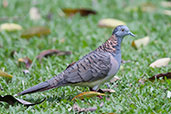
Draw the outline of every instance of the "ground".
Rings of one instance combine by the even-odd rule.
[[[160,0],[150,1],[156,6],[155,10],[151,12],[143,12],[139,9],[132,11],[128,11],[127,7],[135,7],[143,3],[150,2],[146,0],[137,1],[133,0],[128,1],[122,0],[69,0],[65,1],[59,0],[52,1],[44,0],[39,1],[27,0],[22,1],[20,0],[8,0],[8,8],[2,8],[2,0],[0,4],[0,17],[8,17],[10,19],[0,20],[0,24],[8,22],[16,23],[20,25],[25,29],[34,26],[48,26],[52,33],[43,37],[34,37],[30,39],[22,39],[20,36],[22,31],[16,32],[0,32],[0,70],[5,69],[6,72],[13,75],[12,80],[4,78],[0,78],[0,83],[3,87],[3,91],[0,91],[0,95],[6,95],[8,94],[13,95],[25,89],[51,78],[62,71],[71,63],[78,60],[83,56],[97,47],[110,37],[113,29],[111,28],[99,28],[97,25],[99,20],[105,18],[115,18],[124,21],[130,29],[136,35],[135,39],[130,36],[126,37],[122,43],[122,60],[130,60],[131,62],[122,65],[120,70],[117,75],[122,79],[113,84],[110,84],[110,88],[115,90],[116,92],[111,94],[107,94],[107,96],[100,100],[98,97],[88,98],[84,100],[77,100],[75,103],[82,107],[89,107],[96,106],[99,108],[92,113],[112,113],[110,112],[119,113],[171,113],[171,99],[167,97],[167,91],[171,91],[171,81],[169,80],[161,81],[156,79],[154,82],[148,81],[143,85],[137,82],[141,77],[148,78],[156,74],[171,71],[171,63],[167,67],[155,68],[150,68],[149,64],[160,58],[167,57],[171,57],[170,49],[171,51],[171,34],[170,30],[171,26],[171,17],[161,13],[165,8],[161,7]],[[72,87],[68,86],[39,93],[18,97],[29,101],[34,102],[38,99],[47,98],[46,101],[38,105],[32,106],[27,108],[22,105],[18,104],[11,106],[5,103],[0,103],[0,113],[74,113],[77,111],[70,110],[74,103],[71,99],[78,94],[82,92],[89,91],[89,89],[85,87]],[[86,17],[82,17],[78,14],[70,18],[66,17],[60,8],[89,8],[97,11],[97,15],[90,15]],[[42,51],[47,49],[56,49],[68,51],[72,51],[72,55],[68,56],[53,56],[43,59],[41,63],[34,58]],[[130,45],[133,40],[148,36],[150,37],[150,43],[146,46],[138,50],[137,50]],[[26,56],[33,60],[33,65],[31,69],[29,69],[30,73],[25,75],[22,71],[26,69],[24,65],[19,66],[17,61],[18,59]],[[38,21],[32,21],[29,17],[29,9],[34,6],[40,10],[40,12],[42,19]],[[14,49],[17,53],[13,59],[10,55]],[[52,16],[51,21],[46,18],[49,12]],[[101,102],[104,102],[103,108],[99,106]],[[107,88],[106,85],[102,85],[101,88]]]

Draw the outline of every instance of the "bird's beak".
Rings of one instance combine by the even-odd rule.
[[[129,30],[128,34],[134,37],[136,36],[131,32]]]

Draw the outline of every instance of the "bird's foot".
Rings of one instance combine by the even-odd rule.
[[[100,89],[98,90],[97,91],[92,89],[91,87],[90,90],[91,91],[95,91],[96,92],[103,93],[105,92]],[[103,96],[99,95],[97,97],[101,99],[103,99]]]

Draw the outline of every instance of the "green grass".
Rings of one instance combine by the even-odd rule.
[[[171,113],[171,99],[167,98],[167,90],[171,91],[171,81],[167,80],[163,81],[157,80],[153,82],[147,81],[144,85],[140,85],[136,82],[143,76],[147,78],[156,74],[171,71],[171,63],[166,67],[151,69],[148,65],[157,59],[165,57],[171,57],[171,31],[170,33],[171,25],[171,17],[165,15],[161,13],[164,8],[160,6],[160,0],[151,1],[156,5],[158,10],[154,12],[148,12],[134,11],[126,12],[125,8],[129,6],[136,6],[147,1],[148,0],[143,0],[138,2],[134,0],[129,1],[121,0],[113,1],[115,0],[97,0],[97,3],[93,4],[92,0],[66,0],[68,1],[56,0],[52,1],[44,0],[37,1],[36,5],[30,0],[9,0],[9,6],[3,9],[1,1],[0,4],[0,17],[11,17],[9,20],[0,21],[0,24],[8,22],[13,22],[21,25],[25,29],[34,26],[47,26],[51,29],[51,34],[40,38],[34,37],[28,40],[20,38],[21,32],[0,32],[0,45],[2,46],[0,49],[0,70],[5,69],[5,71],[14,76],[11,80],[0,78],[0,83],[4,90],[0,91],[0,95],[5,95],[9,94],[13,95],[39,83],[49,79],[64,70],[71,62],[76,61],[89,52],[95,49],[112,35],[112,29],[108,28],[99,28],[97,25],[99,20],[103,18],[115,18],[126,22],[131,31],[138,36],[134,39],[142,38],[147,35],[150,36],[150,44],[137,51],[130,45],[134,38],[129,37],[125,38],[122,44],[122,60],[131,60],[131,63],[122,64],[123,68],[116,74],[122,79],[111,86],[116,92],[108,95],[101,100],[95,97],[86,99],[83,101],[79,100],[75,102],[81,107],[87,107],[96,106],[99,108],[94,113],[108,113],[112,112],[119,113]],[[19,104],[11,106],[5,103],[0,103],[0,113],[49,113],[77,113],[71,109],[71,112],[67,110],[72,107],[74,103],[71,100],[74,96],[82,92],[89,91],[89,88],[77,87],[67,87],[63,87],[47,91],[19,97],[32,102],[42,98],[47,97],[46,101],[38,105],[32,106],[28,108]],[[22,71],[26,68],[23,66],[19,67],[17,60],[22,57],[28,57],[33,60],[40,52],[47,49],[55,49],[71,51],[74,53],[70,56],[53,56],[43,59],[41,63],[37,61],[34,62],[29,74],[24,75]],[[70,18],[63,16],[61,8],[90,8],[95,10],[99,13],[96,15],[91,15],[87,17],[82,17],[78,14]],[[34,22],[29,19],[29,9],[33,6],[39,8],[42,18],[40,21]],[[46,17],[49,12],[53,15],[52,20],[47,20]],[[10,57],[10,54],[14,49],[17,53],[14,58]],[[99,104],[104,101],[104,106],[100,109]],[[16,20],[10,19],[15,16],[20,17]],[[65,39],[65,42],[61,43],[60,39]],[[106,88],[106,86],[102,84],[101,88]],[[105,99],[109,96],[110,100]]]

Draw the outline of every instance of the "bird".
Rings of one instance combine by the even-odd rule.
[[[113,78],[118,71],[120,67],[121,63],[121,43],[124,37],[128,35],[135,37],[135,36],[129,29],[126,25],[119,25],[114,29],[110,38],[97,48],[91,52],[84,56],[79,60],[77,62],[73,63],[66,68],[65,70],[54,77],[44,82],[38,84],[21,92],[17,94],[17,96],[22,95],[34,93],[43,91],[64,86],[78,86],[89,87],[91,91],[92,90],[94,91],[98,91],[100,86],[101,85]]]

